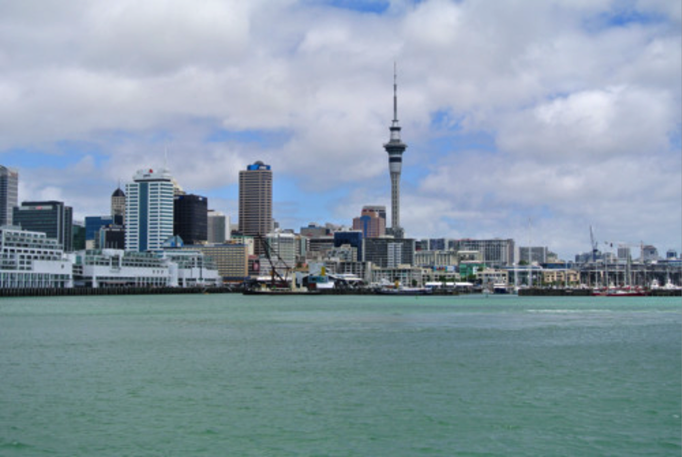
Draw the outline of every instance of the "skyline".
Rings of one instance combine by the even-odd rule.
[[[104,5],[86,0],[64,3],[29,1],[0,5],[0,165],[19,169],[19,201],[57,199],[74,208],[74,219],[109,213],[109,197],[119,183],[130,183],[137,169],[167,167],[186,191],[207,196],[211,208],[237,218],[238,172],[259,159],[273,167],[273,217],[285,228],[299,229],[311,222],[351,225],[364,205],[390,205],[390,182],[384,147],[391,123],[393,62],[399,63],[402,138],[410,147],[403,159],[401,186],[401,224],[409,238],[513,238],[518,245],[547,246],[565,259],[590,250],[590,225],[600,243],[654,244],[663,254],[669,247],[681,252],[682,215],[681,98],[681,7],[679,1],[572,1],[505,3],[432,1],[266,1],[248,2],[120,1]]]

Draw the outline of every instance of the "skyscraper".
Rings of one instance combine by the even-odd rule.
[[[206,197],[192,194],[183,194],[174,196],[174,235],[180,236],[185,244],[192,245],[204,243],[207,241],[208,221],[208,202]]]
[[[125,250],[141,252],[151,250],[161,250],[164,242],[173,235],[174,201],[174,188],[170,172],[165,169],[155,171],[151,169],[138,171],[134,177],[134,182],[126,185],[126,219]]]
[[[239,215],[238,228],[242,235],[253,236],[260,235],[264,237],[273,230],[272,207],[272,172],[270,166],[258,161],[239,172]],[[256,253],[262,253],[260,243],[256,243]]]
[[[400,225],[400,180],[402,165],[402,154],[408,146],[401,141],[400,133],[401,129],[398,122],[397,113],[397,76],[394,65],[394,89],[393,106],[394,116],[390,130],[390,141],[383,145],[389,157],[389,169],[391,181],[391,233],[397,238],[403,238],[404,234],[403,230]]]
[[[208,224],[207,231],[208,243],[215,244],[221,244],[230,239],[229,221],[229,217],[218,211],[208,210]]]
[[[364,238],[373,238],[383,236],[385,235],[385,206],[364,206],[361,213],[361,216],[353,219],[353,230],[359,230],[363,232]]]
[[[20,207],[15,207],[13,211],[13,223],[26,230],[45,233],[48,238],[57,239],[62,246],[65,252],[72,252],[73,235],[72,208],[64,205],[62,201],[31,201],[22,203]]]
[[[18,205],[18,171],[14,169],[5,167],[0,165],[0,226],[7,225],[12,225],[13,221],[13,208]]]
[[[125,209],[126,197],[124,193],[119,186],[113,193],[111,197],[111,214],[116,224],[125,224]]]

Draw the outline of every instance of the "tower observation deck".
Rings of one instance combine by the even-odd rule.
[[[400,181],[402,166],[402,155],[407,147],[401,140],[400,134],[401,130],[397,116],[397,77],[396,68],[394,64],[394,77],[393,120],[390,129],[390,141],[383,146],[388,154],[389,162],[389,170],[391,182],[391,232],[397,237],[402,238],[403,232],[400,223]]]

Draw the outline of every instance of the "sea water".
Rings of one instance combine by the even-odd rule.
[[[0,300],[0,456],[607,456],[679,456],[681,452],[682,304],[678,298],[618,298],[598,297],[536,298],[468,296],[442,297],[320,296],[260,297],[230,294],[216,295],[25,298]]]

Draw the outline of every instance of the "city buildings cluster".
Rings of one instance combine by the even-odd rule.
[[[270,165],[257,161],[239,172],[238,224],[232,226],[229,216],[211,209],[207,197],[185,192],[167,169],[140,169],[123,189],[119,186],[112,192],[109,214],[87,216],[82,223],[73,221],[73,208],[60,201],[19,201],[18,191],[19,171],[0,165],[0,288],[137,287],[205,287],[250,281],[272,282],[276,278],[304,284],[328,284],[327,276],[344,285],[395,283],[411,286],[431,284],[498,285],[572,285],[629,284],[647,286],[653,281],[680,284],[681,262],[676,251],[669,250],[662,259],[654,246],[641,245],[639,259],[633,258],[632,246],[622,245],[601,253],[596,247],[570,261],[559,260],[546,246],[518,246],[513,239],[419,239],[408,237],[400,223],[400,182],[403,154],[408,147],[402,140],[397,114],[397,84],[394,76],[393,116],[389,140],[384,146],[388,159],[391,188],[391,225],[387,224],[386,206],[366,204],[348,226],[310,224],[299,229],[280,228],[273,218],[273,171]]]

